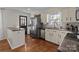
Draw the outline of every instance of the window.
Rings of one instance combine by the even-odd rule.
[[[3,36],[2,24],[2,18],[1,9],[0,12],[0,40],[2,40]]]
[[[47,14],[47,23],[52,26],[57,28],[61,26],[62,26],[62,18],[61,20],[62,16],[61,18],[61,13],[57,13],[53,14]]]

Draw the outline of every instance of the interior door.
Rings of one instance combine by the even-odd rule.
[[[25,34],[27,34],[27,16],[19,16],[19,26],[20,28],[24,28],[25,30]]]

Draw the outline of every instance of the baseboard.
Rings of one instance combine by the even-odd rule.
[[[4,36],[3,39],[7,39],[8,38]]]
[[[0,38],[0,41],[4,40],[4,38]]]
[[[45,40],[46,41],[53,44],[57,46],[60,46],[58,44]]]
[[[4,37],[0,39],[0,41],[7,39],[8,38]]]

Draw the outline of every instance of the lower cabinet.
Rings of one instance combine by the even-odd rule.
[[[59,44],[58,39],[59,39],[58,36],[59,31],[55,30],[51,30],[53,31],[50,33],[53,33],[53,39],[51,34],[51,36],[52,40],[51,42],[58,44]]]
[[[45,40],[52,42],[59,45],[61,44],[63,40],[67,33],[67,31],[63,31],[50,29],[46,29],[45,32]]]
[[[59,41],[58,39],[59,43],[60,45],[64,39],[65,36],[67,35],[68,31],[60,31],[59,34]]]
[[[52,32],[52,39],[51,37],[51,33],[47,28],[45,31],[45,38],[46,40],[51,42],[52,40],[53,37],[54,39],[53,34]]]
[[[14,31],[10,29],[8,29],[7,32],[7,39],[12,50],[13,49],[17,48],[25,44],[25,30],[22,30]]]

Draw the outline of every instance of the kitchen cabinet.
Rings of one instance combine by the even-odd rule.
[[[58,33],[57,35],[58,31],[57,30],[47,29],[45,31],[45,39],[48,41],[58,44]]]
[[[75,16],[76,8],[62,8],[60,12],[62,13],[62,22],[75,22],[76,20]]]
[[[45,29],[41,29],[41,38],[45,39]]]
[[[76,8],[68,8],[68,17],[70,21],[71,22],[75,22],[76,20],[75,16]]]
[[[52,30],[51,32],[53,35],[53,39],[51,34],[51,39],[52,41],[50,42],[53,42],[57,44],[59,43],[58,40],[58,32],[60,32],[56,30]]]
[[[45,38],[46,40],[51,42],[52,40],[53,38],[54,40],[53,32],[52,34],[51,30],[47,29],[45,31]],[[52,37],[51,38],[51,36],[52,36]]]
[[[62,18],[61,16],[62,22],[75,22],[76,21],[75,17],[75,13],[77,8],[68,7],[65,7],[61,8],[52,8],[46,12],[54,14],[55,13],[59,13],[60,11]]]
[[[8,28],[7,33],[7,39],[12,50],[13,49],[17,48],[25,44],[25,30],[23,29],[17,30],[14,28]]]
[[[63,31],[50,29],[46,29],[45,32],[45,40],[52,42],[56,44],[60,45],[64,38],[68,32],[67,31]]]
[[[68,17],[68,10],[65,8],[64,7],[61,11],[62,15],[62,22],[69,22]]]
[[[64,39],[64,38],[68,32],[66,31],[59,31],[59,32],[58,36],[59,34],[58,39],[59,37],[58,41],[60,42],[57,43],[61,44]]]

